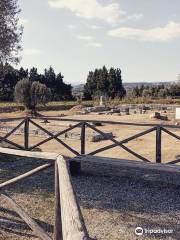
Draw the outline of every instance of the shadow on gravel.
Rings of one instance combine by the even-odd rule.
[[[162,173],[154,171],[152,172],[133,169],[117,169],[109,167],[101,167],[89,164],[84,167],[84,171],[81,176],[73,177],[73,182],[78,196],[80,200],[85,207],[93,207],[95,206],[99,209],[127,211],[126,210],[142,213],[144,212],[156,214],[169,212],[174,213],[180,212],[180,174]]]
[[[28,233],[28,231],[31,232],[31,231],[27,224],[20,218],[16,212],[2,207],[0,207],[0,232],[2,231],[13,234],[17,236],[32,237],[30,238],[35,237],[35,238],[37,237],[30,233]],[[47,223],[34,218],[34,219],[42,228],[47,229],[49,230],[47,231],[53,233],[53,225],[47,224]],[[6,214],[6,216],[2,216],[2,214]]]
[[[8,190],[12,195],[15,194],[21,199],[21,193],[26,194],[26,192],[31,199],[25,198],[28,202],[28,208],[26,205],[22,208],[30,214],[34,204],[37,204],[35,208],[39,208],[42,200],[46,202],[46,198],[51,198],[51,194],[54,195],[54,172],[53,167],[38,173],[24,180],[5,188],[5,190]],[[29,228],[27,224],[13,211],[9,207],[5,207],[3,201],[2,204],[0,198],[0,233],[3,232],[7,234],[10,238],[8,239],[36,239],[32,232]],[[48,162],[47,161],[29,158],[25,159],[22,157],[13,157],[5,155],[0,155],[0,183],[1,183],[13,178],[44,164]],[[33,219],[44,229],[50,233],[53,233],[53,225],[52,225],[46,221],[39,220],[37,215],[33,212],[34,218]],[[37,196],[38,195],[41,201],[37,202],[33,198]],[[51,206],[51,202],[47,204],[53,209],[54,204]],[[53,220],[53,214],[51,218]],[[46,211],[44,214],[46,215]],[[47,218],[47,216],[46,219],[51,220]]]
[[[134,169],[123,168],[119,169],[107,166],[101,166],[89,164],[84,164],[84,171],[82,175],[73,178],[73,181],[77,195],[84,209],[96,209],[100,212],[105,213],[109,212],[110,214],[117,213],[114,219],[109,214],[109,224],[115,225],[126,226],[127,230],[132,231],[138,226],[145,228],[154,229],[160,228],[161,229],[174,229],[173,239],[179,239],[180,233],[180,227],[178,223],[180,220],[180,174],[164,173],[156,171],[145,171]],[[164,239],[168,238],[168,234],[162,238]],[[161,235],[157,235],[157,239],[162,237]]]
[[[36,159],[19,157],[9,156],[1,154],[0,157],[0,183],[1,183],[18,176],[44,164],[48,163],[48,161],[40,159]],[[13,193],[18,193],[22,192],[27,193],[25,192],[31,193],[35,191],[41,191],[41,193],[47,195],[45,194],[53,193],[54,191],[54,171],[53,167],[38,173],[19,182],[8,187],[6,188],[9,190]]]

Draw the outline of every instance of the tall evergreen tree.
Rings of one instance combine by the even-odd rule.
[[[37,68],[33,67],[29,70],[29,79],[31,82],[38,81],[39,80],[39,76]]]
[[[123,86],[122,81],[121,74],[121,70],[112,68],[109,71],[105,66],[101,69],[95,69],[95,71],[93,72],[89,72],[89,74],[87,78],[87,81],[84,88],[84,95],[85,99],[91,99],[95,96],[105,95],[112,98],[118,97],[121,98],[124,96],[125,96],[126,92]]]

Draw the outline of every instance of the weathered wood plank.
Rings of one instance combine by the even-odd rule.
[[[41,152],[33,152],[21,150],[17,150],[8,148],[4,148],[0,147],[0,153],[12,155],[25,157],[32,158],[36,158],[48,160],[56,160],[56,158],[60,155],[57,153]]]
[[[62,225],[63,235],[63,240],[88,240],[89,238],[84,222],[81,211],[76,198],[71,182],[70,175],[68,170],[67,163],[62,156],[59,156],[57,160],[58,169],[59,175],[60,193],[61,207]]]
[[[0,122],[9,122],[14,121],[23,120],[24,118],[25,117],[20,117],[18,118],[3,118],[5,119],[1,118],[0,117]]]
[[[32,230],[34,234],[38,237],[43,240],[52,240],[44,230],[30,217],[29,216],[10,196],[7,193],[3,192],[0,191],[0,193],[5,199],[12,207],[17,213],[27,224]]]
[[[86,155],[82,156],[78,156],[72,159],[67,159],[67,161],[71,161],[88,162],[98,164],[105,164],[114,166],[119,167],[127,167],[151,170],[157,170],[165,172],[180,173],[180,165],[174,165],[158,163],[147,163],[134,160],[128,160],[112,158],[102,157]]]
[[[34,169],[23,174],[16,177],[5,182],[0,184],[0,190],[2,190],[2,189],[18,182],[25,179],[26,178],[31,176],[50,167],[55,163],[48,163],[50,164],[45,164]]]
[[[31,119],[37,119],[42,120],[46,119],[50,121],[55,121],[72,122],[77,122],[81,123],[82,121],[88,123],[98,123],[107,124],[116,125],[133,126],[149,127],[153,127],[158,126],[158,124],[154,124],[140,123],[127,122],[113,121],[96,120],[88,120],[74,119],[54,117],[45,116],[43,117],[31,117]],[[165,125],[159,124],[159,126],[170,128],[173,128],[180,129],[180,126],[174,125]]]

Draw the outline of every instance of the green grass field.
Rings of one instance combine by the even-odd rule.
[[[141,97],[143,98],[126,99],[128,98],[122,99],[124,100],[116,99],[115,99],[107,101],[108,103],[108,105],[113,106],[123,104],[180,104],[180,99],[156,99],[156,100],[149,98]],[[43,110],[51,110],[51,108],[52,106],[52,110],[58,109],[59,108],[64,107],[64,109],[69,109],[74,106],[78,104],[78,102],[76,101],[60,101],[58,102],[50,102],[45,106],[40,105],[39,108]],[[0,109],[3,108],[11,108],[22,107],[22,105],[15,102],[0,102]],[[88,106],[98,105],[98,101],[82,101],[81,105]]]

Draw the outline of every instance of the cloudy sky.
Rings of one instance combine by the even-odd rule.
[[[151,81],[165,81],[176,80],[180,69],[180,0],[37,0],[18,0],[22,10],[20,22],[24,25],[23,48],[21,66],[26,67],[36,66],[41,73],[45,67],[52,65],[57,72],[61,71],[67,83],[77,84],[85,82],[88,72],[104,65],[108,67],[117,67],[121,68],[124,82]]]

